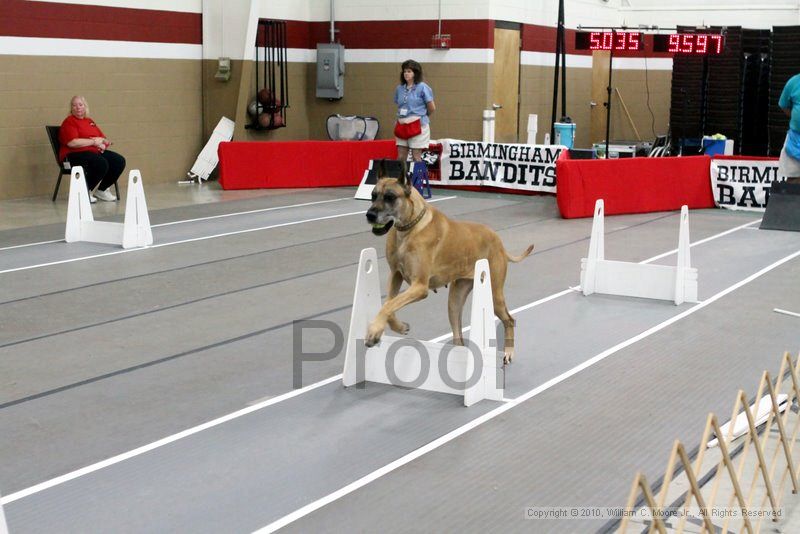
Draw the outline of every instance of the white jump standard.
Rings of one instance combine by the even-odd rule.
[[[676,267],[661,265],[605,260],[604,255],[604,208],[603,199],[596,200],[588,258],[581,259],[581,287],[584,295],[596,293],[666,300],[671,300],[677,305],[687,302],[697,302],[698,278],[698,270],[691,267],[689,242],[688,208],[685,204],[681,209],[677,261]]]
[[[394,336],[384,335],[378,345],[367,349],[363,339],[369,323],[381,309],[381,298],[378,269],[377,254],[373,247],[362,250],[358,267],[350,325],[347,341],[342,384],[347,387],[366,381],[396,385],[464,396],[464,405],[469,406],[483,399],[503,401],[504,369],[497,350],[495,323],[489,265],[486,259],[479,260],[475,266],[472,297],[471,324],[469,339],[466,346],[428,342]]]
[[[153,239],[140,171],[131,169],[129,176],[124,223],[94,221],[88,191],[82,167],[72,167],[65,237],[67,243],[82,241],[122,245],[124,249],[152,245]]]
[[[7,525],[5,518],[5,514],[4,514],[2,502],[0,502],[0,534],[7,534],[9,533]]]

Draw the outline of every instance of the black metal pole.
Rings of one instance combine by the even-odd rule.
[[[564,20],[565,16],[564,9],[564,2],[562,0],[560,6],[561,16],[560,14],[559,29],[559,35],[561,43],[560,49],[561,53],[562,77],[561,75],[562,98],[560,119],[567,116],[566,101],[566,53],[566,42]]]
[[[564,28],[564,0],[559,0],[555,57],[554,71],[553,94],[550,137],[551,143],[555,141],[555,127],[554,125],[557,120],[558,92],[560,73],[565,79],[565,73],[561,73],[562,68],[560,64],[565,57],[563,48],[564,42],[563,38]],[[562,102],[562,113],[564,108],[565,92]],[[563,70],[565,71],[565,63],[563,63]]]
[[[609,144],[611,115],[612,85],[613,60],[615,41],[616,43],[615,34],[616,30],[612,29],[612,41],[610,49],[609,66],[609,74],[607,90],[606,115],[607,125],[606,123],[605,158],[609,160]]]
[[[260,89],[259,70],[259,37],[261,34],[261,30],[262,28],[260,22],[258,24],[259,31],[257,33],[257,37],[255,45],[255,88],[256,104],[255,123],[257,124],[258,117],[260,114],[259,112],[261,108],[260,103],[258,100],[258,93]]]

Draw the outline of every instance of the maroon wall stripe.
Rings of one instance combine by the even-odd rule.
[[[522,37],[522,47],[523,51],[555,53],[557,28],[537,25],[524,24],[521,31]],[[672,57],[670,53],[653,52],[653,36],[645,33],[644,37],[645,41],[644,50],[638,52],[634,51],[622,51],[613,53],[615,57]],[[565,37],[566,53],[578,55],[592,55],[592,50],[575,50],[575,35],[578,30],[566,29]]]
[[[202,44],[202,15],[197,13],[82,5],[19,0],[0,0],[0,36],[89,39],[192,44]],[[438,20],[413,20],[409,21],[341,21],[336,23],[336,40],[348,48],[369,49],[432,48],[432,36],[438,32]],[[477,20],[446,20],[442,22],[442,33],[451,34],[451,48],[494,49],[494,20]],[[329,43],[329,22],[287,21],[287,47],[314,50],[317,43]],[[521,24],[522,50],[553,53],[555,49],[556,27]],[[591,51],[576,51],[574,46],[576,30],[566,29],[566,46],[568,54],[591,55]],[[645,35],[647,57],[671,57],[666,53],[652,53],[652,35]],[[641,57],[644,53],[625,52],[616,54],[621,57]],[[258,42],[263,43],[263,36],[259,34]]]
[[[194,44],[202,44],[202,15],[198,13],[189,13],[154,10],[81,5],[50,2],[33,2],[21,0],[0,0],[0,35],[5,36],[49,38],[62,38],[127,41]]]
[[[335,40],[347,48],[368,49],[420,48],[432,48],[432,36],[438,32],[438,20],[417,20],[415,21],[342,21],[335,24],[336,29]],[[469,48],[490,49],[494,47],[493,36],[494,20],[447,20],[442,22],[442,33],[451,35],[451,48]],[[287,21],[287,46],[291,48],[315,49],[317,43],[328,43],[330,39],[330,22],[317,22]],[[263,44],[263,35],[259,34],[258,44]]]

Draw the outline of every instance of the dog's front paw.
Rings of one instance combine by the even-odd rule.
[[[374,323],[372,323],[368,328],[368,330],[364,340],[366,347],[373,347],[379,343],[384,330],[384,326]]]
[[[509,364],[513,361],[514,355],[514,349],[515,348],[511,347],[505,349],[504,352],[503,364],[505,365]]]

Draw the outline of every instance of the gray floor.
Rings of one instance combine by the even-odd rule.
[[[50,220],[0,231],[0,434],[13,438],[0,440],[0,487],[11,532],[139,532],[143,531],[242,532],[285,524],[288,531],[492,531],[585,532],[603,528],[605,520],[531,521],[523,517],[527,506],[623,506],[635,471],[642,469],[652,481],[662,474],[674,438],[695,447],[709,410],[728,415],[737,389],[754,390],[762,370],[776,371],[782,352],[800,350],[800,319],[772,312],[773,308],[800,311],[800,233],[759,231],[755,214],[703,209],[691,212],[692,262],[700,271],[699,305],[581,294],[568,290],[579,283],[580,258],[587,254],[591,219],[561,220],[553,198],[436,191],[437,207],[454,217],[487,223],[498,231],[511,253],[536,243],[535,255],[510,269],[505,292],[517,321],[517,361],[506,371],[506,403],[485,401],[465,409],[458,397],[370,384],[365,389],[341,388],[342,355],[302,366],[302,386],[317,386],[293,396],[293,320],[320,319],[347,331],[359,250],[372,246],[383,256],[383,239],[371,235],[362,215],[368,204],[352,200],[353,188],[337,188],[216,200],[205,195],[199,204],[166,203],[151,211],[155,246],[124,252],[116,246],[63,242],[63,224]],[[606,258],[640,262],[677,247],[678,212],[606,217]],[[446,294],[441,292],[400,312],[423,341],[447,333]],[[252,412],[65,481],[40,484],[249,407]],[[305,330],[301,350],[324,352],[334,343],[331,331]],[[674,253],[654,261],[674,265]],[[105,216],[121,220],[116,207]]]

